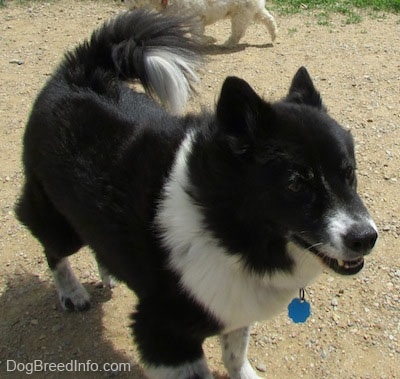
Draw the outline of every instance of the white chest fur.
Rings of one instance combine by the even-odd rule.
[[[317,258],[291,243],[287,247],[288,251],[295,263],[292,273],[278,272],[261,276],[246,269],[239,256],[228,254],[211,233],[203,228],[202,214],[198,206],[193,203],[185,190],[188,184],[186,169],[186,156],[190,152],[193,136],[189,135],[181,146],[173,171],[164,188],[164,198],[159,207],[157,218],[157,223],[164,233],[164,243],[171,253],[169,262],[170,266],[180,277],[180,285],[225,326],[225,332],[249,325],[254,321],[267,319],[282,311],[285,307],[296,294],[298,290],[311,282],[316,276],[322,272],[322,267]]]

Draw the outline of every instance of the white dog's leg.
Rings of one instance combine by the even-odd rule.
[[[237,45],[239,41],[245,33],[249,25],[249,20],[252,20],[252,14],[248,12],[241,12],[243,13],[236,14],[231,16],[231,34],[227,41],[223,45],[229,47]]]
[[[213,44],[217,41],[214,37],[208,36],[205,35],[205,25],[203,20],[199,18],[195,18],[193,28],[195,35],[198,39],[199,43],[204,45]]]
[[[265,9],[261,10],[256,16],[256,20],[265,25],[266,26],[271,37],[272,42],[275,40],[278,32],[278,28],[274,17]]]
[[[67,258],[63,257],[56,265],[52,271],[55,283],[57,288],[60,301],[63,308],[67,310],[71,310],[82,311],[88,309],[90,306],[90,296],[75,275]]]
[[[261,379],[259,377],[251,366],[247,358],[247,348],[248,346],[250,327],[245,327],[220,336],[220,338],[222,349],[222,359],[231,379]]]

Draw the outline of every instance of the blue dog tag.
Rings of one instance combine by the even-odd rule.
[[[304,323],[309,317],[311,313],[310,309],[310,305],[304,298],[304,289],[300,289],[300,298],[296,298],[292,300],[288,307],[288,315],[291,320],[295,323]]]

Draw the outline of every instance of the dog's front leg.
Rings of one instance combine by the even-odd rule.
[[[222,359],[231,379],[261,379],[259,377],[251,366],[247,358],[247,351],[249,339],[250,327],[240,328],[226,334],[222,334],[220,338],[222,349]]]
[[[220,338],[222,350],[222,359],[231,379],[261,379],[259,377],[251,366],[247,358],[247,353],[250,331],[250,327],[240,328],[226,334],[222,334]]]

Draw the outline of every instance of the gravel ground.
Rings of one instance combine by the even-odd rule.
[[[400,268],[398,254],[400,226],[399,178],[400,108],[400,17],[386,13],[374,18],[365,15],[363,23],[346,26],[341,16],[332,16],[329,26],[319,25],[313,12],[293,16],[277,17],[280,33],[278,40],[271,46],[268,34],[261,26],[252,26],[236,51],[226,51],[216,47],[209,49],[198,89],[198,97],[192,101],[191,108],[213,107],[223,80],[228,74],[243,77],[263,96],[274,100],[284,95],[297,68],[306,65],[332,115],[353,132],[357,146],[359,189],[380,230],[380,239],[374,254],[367,258],[365,268],[359,276],[348,279],[327,274],[305,290],[312,307],[312,317],[304,324],[294,325],[284,312],[273,320],[258,323],[253,329],[249,355],[260,376],[270,378],[392,378],[400,376]],[[107,18],[123,10],[118,1],[72,1],[17,3],[12,0],[0,11],[0,199],[0,377],[23,378],[28,375],[23,372],[7,372],[7,359],[25,365],[36,360],[49,363],[67,363],[74,360],[85,364],[78,373],[49,372],[31,374],[31,378],[99,378],[103,377],[144,378],[137,363],[137,353],[130,337],[128,316],[136,302],[134,296],[122,283],[111,293],[100,287],[96,267],[90,253],[84,252],[72,258],[73,266],[93,298],[93,308],[83,314],[65,313],[60,310],[54,288],[40,246],[14,219],[12,208],[23,181],[20,160],[22,135],[32,102],[65,50],[73,46]],[[218,341],[214,337],[204,344],[209,364],[218,379],[226,378],[221,362]],[[229,22],[220,22],[206,30],[222,44],[229,33]],[[131,363],[130,371],[93,372],[104,363]]]

